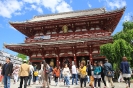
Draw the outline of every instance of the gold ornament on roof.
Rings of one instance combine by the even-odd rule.
[[[66,33],[68,32],[68,26],[66,25],[65,24],[62,28],[63,32]]]

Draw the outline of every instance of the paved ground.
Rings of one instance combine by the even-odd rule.
[[[58,86],[55,86],[55,82],[53,80],[50,86],[50,88],[69,88],[65,86],[64,86],[63,82],[59,82]],[[115,84],[115,88],[126,88],[126,87],[125,83],[113,83]],[[36,83],[38,84],[34,85],[32,85],[29,87],[26,88],[40,88],[41,84]],[[15,84],[14,85],[12,81],[11,83],[11,88],[18,88],[19,86],[19,82]],[[80,88],[80,86],[78,85],[70,85],[70,88]],[[131,83],[131,87],[129,88],[133,88],[133,83]],[[100,88],[104,88],[103,83],[101,83],[102,87]],[[88,84],[87,83],[87,88],[90,88]],[[4,88],[2,87],[0,87],[0,88]],[[71,81],[70,82],[71,84]]]

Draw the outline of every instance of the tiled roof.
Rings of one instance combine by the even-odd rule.
[[[99,8],[86,10],[76,11],[66,12],[54,14],[46,15],[34,16],[32,19],[20,22],[16,21],[17,22],[9,22],[12,23],[19,23],[32,22],[45,21],[50,20],[54,20],[68,18],[76,17],[87,16],[97,15],[100,14],[98,15],[102,14],[107,13],[120,11],[126,8],[124,7],[122,8],[110,11],[106,11],[105,8]]]
[[[84,10],[78,11],[64,12],[55,14],[45,15],[35,16],[30,20],[25,21],[21,22],[15,21],[17,22],[9,22],[12,23],[19,23],[32,22],[41,21],[46,20],[44,21],[50,20],[54,20],[64,18],[76,17],[88,15],[92,16],[90,15],[105,13],[105,8],[96,8],[98,9],[94,9]]]
[[[103,13],[105,12],[105,8],[99,8],[97,9],[93,9],[87,10],[77,11],[69,12],[54,14],[50,15],[46,15],[36,16],[32,19],[28,21],[30,22],[35,21],[47,20],[58,19],[63,18],[76,17],[80,16],[91,15]]]

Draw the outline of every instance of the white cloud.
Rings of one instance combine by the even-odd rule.
[[[38,4],[42,3],[40,2],[45,0],[21,0],[24,2],[32,4],[34,3]]]
[[[0,7],[1,5],[0,10],[0,16],[7,17],[7,18],[11,18],[12,17],[12,13],[13,14],[17,11],[21,11],[23,4],[20,0],[19,2],[16,0],[3,0],[5,1],[0,1]]]
[[[90,9],[92,6],[88,1],[88,3],[87,3]]]
[[[15,16],[20,15],[22,15],[26,13],[24,12],[15,12],[14,14]]]
[[[105,0],[108,7],[111,7],[111,9],[118,8],[120,8],[126,6],[126,0]]]
[[[124,17],[124,21],[130,21],[132,18],[131,19],[132,13],[127,13]]]
[[[64,0],[20,0],[22,1],[18,0],[2,0],[4,1],[0,1],[0,7],[1,5],[0,12],[0,16],[8,18],[11,18],[13,14],[14,15],[21,15],[25,12],[21,12],[24,10],[28,10],[32,11],[30,10],[35,10],[40,13],[42,14],[43,13],[43,9],[41,7],[47,8],[48,9],[52,12],[54,13],[57,12],[63,12],[72,11],[72,7]]]
[[[31,5],[31,9],[33,9],[42,14],[43,12],[42,8],[38,7],[40,6],[35,5]]]
[[[41,15],[43,12],[42,8],[38,7],[37,10]]]
[[[56,7],[56,11],[59,12],[65,12],[72,11],[72,7],[69,7],[71,6],[64,1],[63,1]]]
[[[35,8],[38,12],[42,13],[43,12],[41,8],[40,7],[41,6],[43,6],[48,9],[52,11],[51,12],[55,13],[56,12],[61,12],[72,11],[72,7],[66,2],[64,1],[66,0],[23,0],[24,2],[32,4],[34,3],[35,5],[31,7],[35,10]],[[69,1],[72,2],[72,0]],[[39,5],[39,8],[36,7],[38,7]]]
[[[31,8],[36,9],[38,7],[35,5],[31,5]]]
[[[42,2],[44,7],[50,9],[53,13],[58,12],[63,12],[72,11],[72,7],[67,3],[63,0],[46,0],[48,1],[43,0],[43,2]]]

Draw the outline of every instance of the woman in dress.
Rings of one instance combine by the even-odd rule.
[[[122,61],[120,64],[120,70],[122,73],[122,75],[126,83],[126,88],[130,88],[130,76],[131,78],[130,66],[128,62],[127,63],[127,59],[128,58],[124,57],[123,56]]]
[[[18,80],[19,71],[19,67],[17,66],[16,66],[13,72],[14,82],[14,84],[16,84]]]

